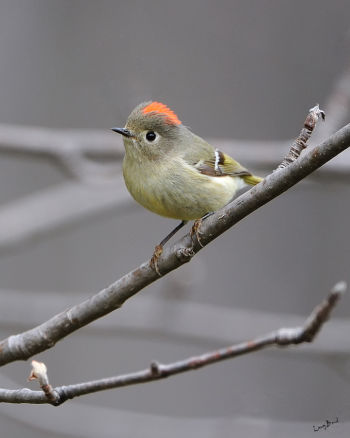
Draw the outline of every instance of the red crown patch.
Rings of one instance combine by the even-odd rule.
[[[181,122],[178,118],[176,114],[168,107],[164,104],[159,102],[152,102],[144,108],[143,107],[142,112],[143,114],[147,114],[152,113],[162,115],[169,124],[179,125]]]

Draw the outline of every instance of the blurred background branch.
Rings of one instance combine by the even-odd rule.
[[[0,255],[4,255],[26,244],[37,240],[63,228],[77,223],[92,216],[116,207],[122,208],[131,203],[130,197],[127,193],[121,175],[114,178],[113,182],[95,185],[87,185],[73,181],[64,183],[38,191],[21,199],[0,206]]]

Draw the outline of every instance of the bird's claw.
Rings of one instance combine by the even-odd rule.
[[[161,274],[158,267],[158,260],[161,255],[163,251],[163,246],[159,244],[155,247],[154,252],[150,261],[150,265],[152,269],[154,269],[159,276],[161,276]]]
[[[197,241],[201,247],[205,247],[204,246],[201,242],[200,233],[200,229],[202,221],[202,218],[195,220],[190,233],[192,241],[193,241],[193,237],[195,234]]]

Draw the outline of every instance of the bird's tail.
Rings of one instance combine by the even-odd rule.
[[[255,185],[262,181],[263,179],[263,178],[253,175],[247,175],[242,177],[245,183],[251,185]]]

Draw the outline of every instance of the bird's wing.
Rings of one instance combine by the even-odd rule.
[[[200,173],[211,176],[250,176],[251,174],[249,171],[228,155],[218,149],[214,149],[211,145],[200,138],[194,135],[195,139],[196,147],[191,150],[191,160],[185,157],[186,161],[193,165]]]
[[[236,161],[226,154],[216,148],[213,155],[209,159],[198,162],[195,167],[202,173],[207,175],[216,176],[246,176],[251,174],[247,169],[242,166]]]

